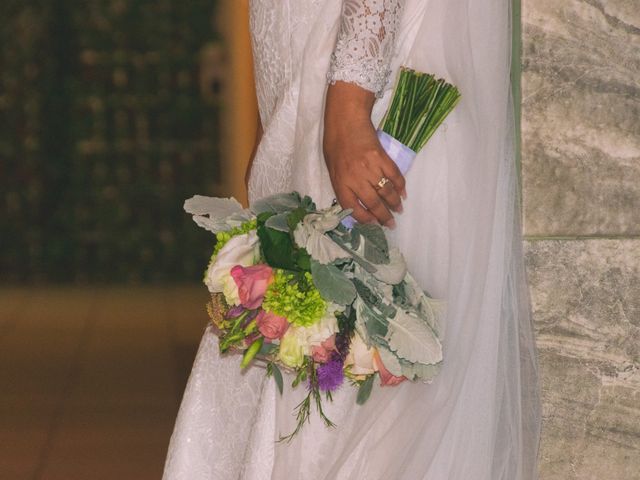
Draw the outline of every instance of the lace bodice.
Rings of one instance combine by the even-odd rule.
[[[380,96],[389,79],[390,71],[389,65],[395,46],[395,39],[401,15],[404,0],[344,0],[341,20],[341,24],[336,46],[331,59],[331,68],[328,74],[329,82],[343,81],[356,84],[375,93]]]

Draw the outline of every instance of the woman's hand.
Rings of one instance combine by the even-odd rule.
[[[353,209],[353,218],[362,223],[371,223],[376,221],[391,228],[396,227],[392,212],[402,212],[402,198],[406,198],[405,179],[395,164],[388,156],[380,144],[370,118],[371,112],[375,98],[374,94],[356,85],[343,82],[337,82],[328,87],[325,113],[323,146],[325,159],[337,199],[342,207]],[[391,181],[380,187],[378,184],[384,176]]]

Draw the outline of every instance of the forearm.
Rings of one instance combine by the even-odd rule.
[[[324,122],[325,134],[324,138],[325,142],[333,142],[339,136],[355,129],[371,126],[371,113],[375,99],[374,93],[355,84],[338,81],[336,83],[329,85],[327,93],[325,111]]]

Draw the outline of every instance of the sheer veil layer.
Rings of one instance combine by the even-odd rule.
[[[441,373],[431,385],[409,386],[406,390],[372,397],[367,414],[349,426],[355,432],[377,430],[367,415],[390,417],[389,401],[406,405],[369,449],[369,469],[388,473],[364,478],[525,480],[535,478],[540,418],[536,355],[522,254],[514,148],[513,113],[510,84],[511,30],[510,2],[506,0],[407,0],[392,70],[404,65],[441,76],[458,86],[463,95],[460,104],[422,152],[407,175],[409,199],[391,239],[400,246],[417,278],[426,290],[447,300],[444,347],[445,361]],[[326,15],[322,26],[316,25],[308,40],[300,87],[292,186],[328,203],[333,197],[321,154],[322,84],[326,66],[317,61],[331,51],[331,34],[338,20]],[[373,121],[377,123],[386,110],[391,93],[390,88],[374,108]],[[347,451],[358,449],[360,438],[339,447]],[[339,11],[335,4],[328,10],[335,14]],[[289,459],[297,453],[286,451]]]
[[[214,350],[214,338],[206,334],[183,402],[170,449],[165,479],[194,478],[390,480],[531,480],[537,478],[536,462],[540,419],[536,357],[522,253],[513,140],[513,117],[510,93],[510,2],[506,0],[406,0],[392,67],[394,73],[401,65],[436,74],[459,86],[462,101],[416,159],[407,176],[408,201],[389,239],[401,248],[415,277],[430,294],[446,299],[443,369],[430,385],[405,383],[393,388],[376,388],[366,405],[356,407],[353,388],[341,388],[327,412],[339,427],[329,431],[318,421],[312,421],[291,444],[274,443],[278,435],[291,432],[295,422],[292,411],[305,392],[289,390],[280,398],[272,385],[251,374],[243,378],[225,373],[223,386],[210,371],[224,367]],[[330,205],[334,197],[322,154],[322,124],[327,72],[339,25],[342,0],[277,0],[286,5],[288,22],[286,34],[290,70],[277,99],[268,99],[272,87],[259,64],[263,30],[253,28],[257,86],[265,135],[256,155],[250,186],[250,199],[293,189],[312,196],[320,206]],[[373,119],[376,125],[388,107],[392,84],[374,106]],[[241,416],[224,389],[246,390]],[[267,0],[253,0],[253,10],[268,16]],[[220,424],[215,417],[233,410],[233,425]],[[200,462],[208,477],[184,473]],[[193,443],[202,441],[207,445],[194,452]],[[228,476],[214,474],[225,468]]]

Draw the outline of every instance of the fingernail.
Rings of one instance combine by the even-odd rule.
[[[406,189],[403,189],[401,193],[402,198],[405,199],[407,198],[407,194]]]
[[[396,227],[396,223],[394,219],[390,219],[385,225],[387,227],[391,229],[395,229]]]
[[[403,213],[403,208],[402,204],[399,204],[398,209],[397,207],[397,212],[399,213]]]

